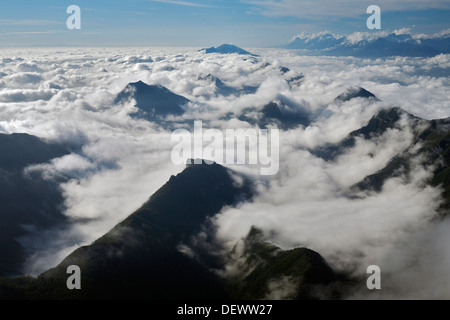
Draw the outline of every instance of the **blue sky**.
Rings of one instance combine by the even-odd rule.
[[[346,34],[356,32],[370,32],[366,26],[366,21],[369,16],[365,11],[370,4],[378,4],[382,11],[382,31],[391,31],[401,28],[412,28],[413,33],[431,34],[450,28],[450,0],[401,0],[393,1],[387,0],[377,1],[355,0],[222,0],[90,0],[16,0],[0,3],[0,46],[5,47],[40,46],[185,46],[202,47],[230,43],[245,47],[269,47],[287,44],[292,37],[302,32],[311,33],[327,30],[339,34]],[[81,9],[82,30],[67,30],[66,21],[69,16],[66,12],[68,5],[78,5]]]

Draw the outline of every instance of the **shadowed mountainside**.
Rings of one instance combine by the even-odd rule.
[[[29,253],[17,240],[22,236],[29,235],[31,231],[52,227],[65,222],[65,217],[62,213],[64,199],[58,185],[65,178],[53,179],[43,178],[39,172],[26,172],[25,170],[29,165],[47,163],[52,159],[60,157],[69,153],[62,145],[47,143],[37,137],[26,134],[0,134],[0,272],[0,276],[20,274],[22,265]]]
[[[150,121],[156,121],[161,119],[170,115],[178,116],[184,113],[182,106],[188,103],[190,101],[182,96],[178,95],[161,85],[148,85],[141,81],[130,83],[117,95],[114,103],[123,103],[133,99],[136,101],[136,106],[138,109],[137,113],[132,114],[133,117],[146,119]]]

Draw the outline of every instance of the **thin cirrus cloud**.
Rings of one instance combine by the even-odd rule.
[[[62,24],[62,22],[61,21],[49,20],[36,20],[6,19],[0,19],[0,25],[24,26],[45,26]]]
[[[352,0],[344,1],[322,0],[242,0],[242,2],[255,6],[252,12],[261,14],[265,16],[296,17],[300,18],[323,17],[344,17],[357,16],[365,13],[365,8],[373,4],[373,1],[362,1]],[[426,1],[412,0],[414,1],[406,0],[392,1],[382,0],[375,3],[385,11],[408,11],[432,9],[450,9],[450,2],[443,0]]]
[[[46,34],[52,34],[64,32],[64,30],[48,30],[44,31],[22,31],[5,33],[3,34],[7,35],[29,35]]]
[[[208,8],[217,8],[217,6],[210,5],[197,3],[185,1],[181,1],[165,0],[151,0],[149,1],[155,2],[171,4],[185,6],[193,7]]]

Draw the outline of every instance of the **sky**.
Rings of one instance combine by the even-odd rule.
[[[120,47],[132,46],[181,47],[208,47],[228,43],[249,48],[275,47],[285,45],[296,35],[303,32],[312,33],[327,30],[337,34],[347,34],[355,32],[368,32],[366,21],[370,15],[366,13],[367,6],[375,4],[381,8],[381,31],[392,31],[402,28],[410,28],[413,33],[433,34],[448,28],[448,18],[450,14],[450,0],[433,0],[429,1],[417,0],[380,1],[352,0],[343,1],[329,0],[132,0],[125,1],[109,0],[90,1],[86,0],[17,0],[0,2],[0,47],[22,47],[97,46]],[[78,5],[81,10],[81,30],[69,30],[65,24],[70,15],[65,12],[70,5]]]

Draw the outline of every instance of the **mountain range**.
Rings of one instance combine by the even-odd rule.
[[[179,116],[185,113],[183,106],[190,102],[187,98],[176,94],[165,87],[160,85],[149,85],[141,81],[129,83],[122,91],[118,93],[114,101],[115,104],[123,103],[134,100],[136,109],[129,115],[134,118],[144,119],[148,121],[155,122],[166,127],[170,126],[171,120],[166,117],[173,116]],[[277,100],[271,102],[261,108],[252,107],[244,109],[238,119],[248,122],[253,125],[257,124],[262,128],[272,124],[284,129],[293,128],[299,125],[307,125],[309,122],[309,115],[296,103],[280,95]],[[216,95],[223,95],[221,96],[253,94],[257,91],[258,87],[248,86],[237,88],[230,86],[211,74],[206,75],[199,75],[198,79],[214,84],[216,88]],[[302,75],[286,79],[289,84],[299,84],[304,76]],[[283,74],[291,71],[283,66],[279,71]]]
[[[312,288],[329,286],[337,281],[346,282],[345,277],[335,273],[318,253],[305,248],[284,251],[264,241],[263,232],[253,227],[244,240],[245,249],[240,255],[247,262],[231,276],[226,278],[220,277],[214,272],[214,268],[223,267],[234,253],[235,248],[224,257],[217,257],[216,253],[199,249],[192,242],[192,237],[206,228],[208,218],[219,212],[223,206],[237,205],[240,201],[251,201],[254,188],[249,180],[242,176],[243,182],[238,188],[233,178],[237,173],[216,164],[203,164],[199,165],[188,165],[185,170],[176,176],[172,176],[167,183],[151,196],[143,206],[106,234],[91,244],[77,249],[54,268],[48,270],[36,278],[24,277],[0,280],[0,299],[231,299],[263,299],[269,293],[266,289],[269,282],[281,277],[290,277],[298,280],[298,284],[286,298],[310,299],[318,298]],[[82,271],[82,290],[67,290],[67,268],[71,265],[78,265]]]
[[[246,236],[230,251],[217,243],[209,220],[226,207],[236,207],[245,202],[251,202],[257,192],[257,188],[249,177],[217,164],[189,164],[179,175],[173,176],[138,209],[104,235],[89,245],[78,248],[56,266],[35,277],[5,277],[17,274],[25,254],[16,239],[25,233],[23,225],[48,227],[66,222],[62,213],[63,198],[58,188],[58,180],[51,182],[35,177],[28,179],[26,174],[30,165],[49,162],[70,152],[64,146],[49,143],[27,134],[0,135],[0,176],[2,204],[0,232],[2,246],[0,250],[1,260],[0,299],[263,299],[267,298],[306,299],[340,298],[343,293],[366,279],[356,279],[336,271],[318,252],[302,247],[284,250],[267,241],[263,230],[252,227]],[[414,134],[413,141],[407,149],[390,160],[384,168],[366,177],[350,189],[356,194],[362,190],[380,191],[384,182],[402,172],[408,174],[417,158],[433,172],[428,184],[441,188],[443,199],[440,210],[442,216],[448,215],[450,208],[450,118],[430,121],[416,117],[397,107],[380,110],[361,128],[352,132],[340,142],[309,151],[328,162],[336,161],[346,150],[355,146],[357,139],[371,140],[378,138],[390,129],[404,130],[400,122],[406,119]],[[177,108],[187,100],[159,86],[149,86],[141,82],[131,84],[119,94],[117,100],[134,99],[142,112],[152,112],[151,118],[181,111]],[[250,113],[256,113],[255,124],[265,125],[269,122],[278,124],[283,130],[308,124],[313,120],[301,108],[281,99],[270,103],[262,108],[250,109],[242,117],[250,117]],[[372,104],[380,99],[364,88],[351,88],[334,99],[333,104],[344,104],[353,99],[363,99]],[[67,268],[72,265],[78,265],[82,271],[82,290],[67,290]],[[274,285],[282,286],[286,282],[290,284],[289,289],[275,295]],[[161,106],[152,104],[166,94],[173,98]],[[232,273],[222,273],[231,265]]]
[[[438,35],[431,37],[416,37],[409,34],[400,34],[394,33],[384,36],[375,37],[368,39],[358,39],[358,37],[336,35],[324,32],[308,36],[303,34],[294,38],[285,48],[301,50],[307,54],[334,56],[352,56],[366,58],[380,58],[394,56],[419,57],[432,57],[441,54],[446,54],[450,53],[450,35]]]

